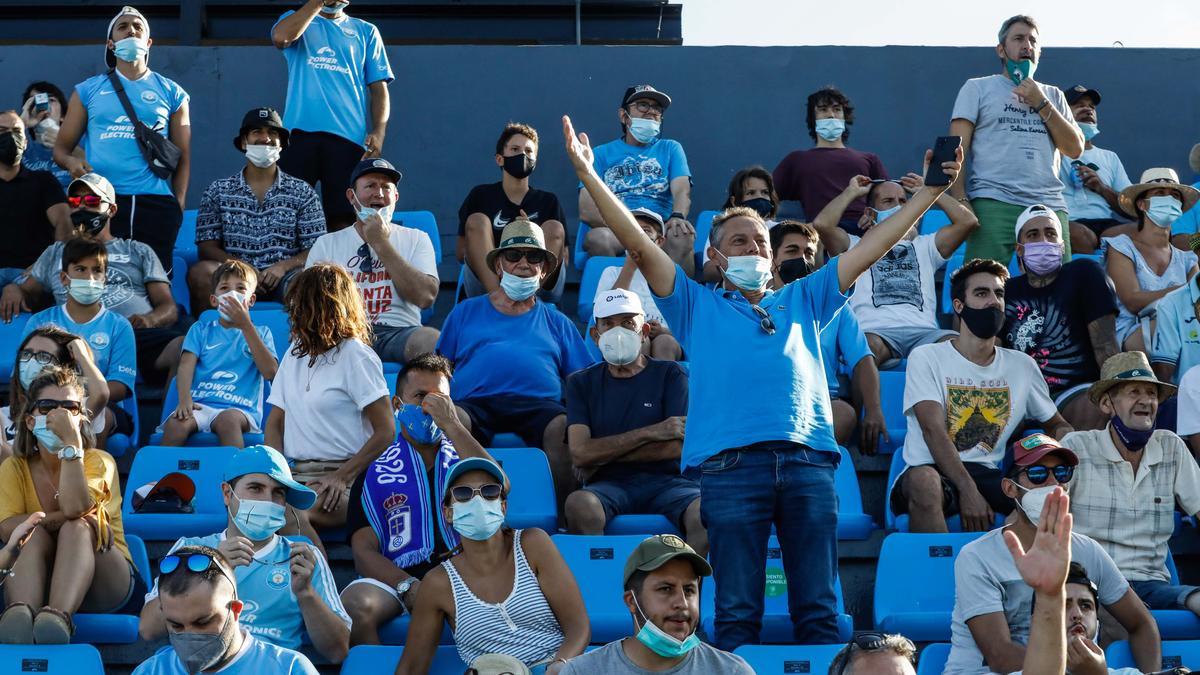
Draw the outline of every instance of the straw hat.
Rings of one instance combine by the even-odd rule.
[[[1138,214],[1134,204],[1145,191],[1157,188],[1168,187],[1179,191],[1182,196],[1182,210],[1187,212],[1200,198],[1200,191],[1190,186],[1181,184],[1177,174],[1173,169],[1164,167],[1147,169],[1143,172],[1139,183],[1126,188],[1119,194],[1119,201],[1122,211],[1131,217],[1137,218]]]
[[[1102,367],[1100,380],[1091,385],[1088,395],[1091,401],[1098,404],[1103,395],[1117,385],[1129,382],[1147,382],[1157,385],[1160,403],[1175,393],[1178,387],[1162,382],[1155,376],[1144,352],[1138,351],[1117,353],[1106,359]]]
[[[541,250],[546,253],[547,261],[544,269],[548,272],[554,270],[557,266],[557,256],[546,248],[543,230],[540,226],[527,219],[519,218],[507,224],[502,231],[499,246],[488,253],[486,261],[489,268],[494,268],[495,259],[506,249],[519,248],[529,248]]]

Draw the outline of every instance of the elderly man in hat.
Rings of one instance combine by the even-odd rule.
[[[1176,386],[1157,380],[1143,352],[1124,352],[1109,358],[1102,368],[1101,379],[1092,386],[1088,394],[1111,419],[1106,429],[1070,433],[1062,441],[1080,457],[1075,479],[1069,487],[1076,530],[1100,541],[1140,598],[1152,609],[1187,609],[1200,616],[1200,588],[1173,584],[1166,566],[1167,544],[1174,530],[1175,503],[1188,515],[1200,513],[1200,470],[1182,439],[1172,432],[1154,427],[1160,403],[1176,392]]]
[[[398,185],[403,175],[386,159],[364,159],[355,166],[345,195],[357,214],[354,226],[320,236],[308,254],[306,268],[323,261],[343,266],[354,279],[363,296],[364,306],[374,334],[373,348],[383,361],[403,363],[417,355],[432,351],[439,337],[436,328],[421,326],[421,311],[432,306],[438,293],[439,281],[432,243],[425,232],[391,222],[398,199]]]
[[[174,246],[180,226],[190,174],[191,131],[188,94],[177,83],[149,69],[150,25],[136,8],[125,6],[109,23],[103,56],[109,71],[92,77],[76,85],[56,142],[53,160],[77,178],[93,171],[110,179],[117,193],[117,210],[110,225],[113,236],[141,241],[151,246],[164,269],[171,273]],[[180,151],[178,163],[173,172],[152,168],[143,155],[134,134],[135,118],[174,144]],[[86,160],[71,154],[82,139]]]
[[[618,119],[623,131],[622,137],[596,147],[594,151],[594,169],[609,189],[630,209],[645,207],[657,212],[665,223],[668,243],[678,238],[694,237],[695,231],[688,219],[691,203],[691,173],[685,153],[679,142],[659,137],[665,112],[671,106],[671,98],[647,83],[626,88],[618,112]],[[611,231],[588,191],[580,183],[579,202],[580,219],[592,226],[585,236],[584,247],[592,256],[622,256],[624,248]],[[694,257],[691,248],[671,246],[672,257],[690,276],[694,271]]]
[[[569,660],[559,675],[577,675],[597,673],[634,675],[649,672],[669,671],[674,675],[706,675],[713,672],[734,675],[750,675],[754,672],[742,658],[716,648],[700,640],[695,634],[701,618],[699,603],[701,580],[713,574],[709,563],[675,535],[655,535],[641,542],[630,555],[624,567],[624,601],[630,613],[635,634]]]
[[[1064,155],[1061,159],[1059,173],[1070,222],[1070,237],[1074,253],[1092,253],[1098,246],[1100,237],[1111,236],[1111,230],[1125,222],[1116,215],[1120,213],[1119,193],[1131,184],[1123,164],[1115,152],[1095,146],[1092,141],[1100,132],[1097,109],[1102,97],[1097,90],[1081,85],[1076,85],[1064,92],[1076,124],[1084,137],[1084,151],[1078,158],[1071,159]]]
[[[1172,246],[1170,239],[1171,229],[1182,213],[1192,208],[1200,196],[1200,190],[1180,184],[1176,172],[1169,168],[1152,168],[1144,171],[1139,182],[1123,190],[1120,195],[1121,209],[1136,220],[1136,228],[1131,234],[1121,234],[1105,239],[1109,247],[1105,259],[1108,275],[1112,279],[1118,298],[1120,311],[1117,321],[1117,337],[1125,351],[1150,351],[1153,335],[1153,316],[1155,303],[1170,292],[1182,286],[1197,272],[1197,255],[1190,251],[1182,251]]]
[[[566,410],[563,404],[563,380],[572,373],[594,363],[579,332],[567,316],[535,297],[546,275],[557,266],[557,257],[546,248],[542,227],[523,217],[508,223],[501,233],[499,246],[488,254],[485,262],[500,280],[500,288],[456,304],[444,323],[436,351],[454,362],[456,370],[450,392],[473,435],[485,447],[491,446],[495,433],[509,432],[518,434],[526,444],[544,449],[550,462],[560,504],[576,485],[566,444]]]
[[[320,198],[309,184],[282,171],[277,164],[281,151],[288,146],[290,135],[276,110],[261,106],[246,112],[233,145],[245,158],[245,166],[231,176],[213,182],[202,195],[196,226],[196,242],[200,260],[188,270],[188,282],[193,298],[193,306],[207,307],[212,284],[212,274],[221,263],[232,258],[246,262],[258,271],[259,282],[257,295],[259,300],[282,301],[291,278],[303,268],[310,249],[319,237],[327,232]]]
[[[955,563],[955,605],[952,620],[952,648],[944,671],[948,675],[982,675],[993,672],[1006,673],[1021,670],[1031,630],[1031,609],[1035,592],[1024,581],[1005,542],[1007,531],[1016,536],[1025,551],[1031,549],[1046,511],[1047,498],[1058,486],[1069,491],[1079,463],[1077,455],[1046,434],[1035,433],[1013,443],[1013,461],[1000,485],[1005,498],[1015,503],[1014,515],[1003,528],[994,530],[963,546]],[[1081,563],[1091,571],[1098,588],[1099,600],[1129,634],[1134,659],[1149,672],[1159,661],[1159,635],[1155,622],[1101,544],[1076,530],[1071,533],[1070,559]]]

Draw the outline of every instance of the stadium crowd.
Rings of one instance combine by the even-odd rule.
[[[683,145],[661,135],[672,98],[649,84],[632,85],[619,99],[620,138],[596,145],[563,117],[562,142],[578,178],[581,248],[590,256],[624,256],[600,276],[584,331],[558,309],[573,254],[560,197],[531,185],[546,138],[526,123],[505,124],[494,146],[499,181],[470,188],[459,210],[460,297],[439,331],[423,322],[441,287],[429,234],[395,220],[402,173],[383,156],[392,70],[378,28],[348,14],[346,0],[308,0],[269,30],[289,69],[284,115],[265,105],[248,111],[231,142],[246,161],[201,191],[194,234],[198,261],[181,270],[173,253],[189,192],[191,141],[188,92],[149,66],[150,22],[130,6],[111,19],[103,48],[108,71],[76,84],[70,98],[48,81],[29,84],[17,109],[0,112],[1,320],[24,325],[0,422],[1,643],[68,644],[79,613],[135,614],[141,639],[168,643],[135,673],[316,673],[303,644],[336,665],[357,645],[376,645],[398,617],[408,621],[396,674],[426,674],[447,628],[461,660],[480,673],[753,673],[736,649],[762,640],[768,538],[778,538],[794,645],[841,645],[829,673],[915,673],[916,646],[901,634],[865,633],[847,639],[839,627],[837,470],[846,445],[872,456],[890,444],[879,371],[904,372],[902,461],[885,503],[912,533],[981,532],[956,555],[947,674],[1154,673],[1162,667],[1162,636],[1152,611],[1200,612],[1200,589],[1177,582],[1168,544],[1180,518],[1200,513],[1200,295],[1198,191],[1167,168],[1147,168],[1133,184],[1117,154],[1096,145],[1100,92],[1083,84],[1064,90],[1034,79],[1041,55],[1037,22],[1023,14],[1004,21],[997,34],[998,71],[964,81],[949,117],[948,135],[896,180],[875,154],[848,146],[855,105],[834,86],[809,95],[806,121],[813,146],[789,153],[772,172],[756,165],[738,172],[707,231],[692,217],[691,171]],[[222,522],[214,532],[179,538],[144,580],[126,537],[122,506],[186,513],[191,496],[175,475],[124,492],[109,445],[133,432],[137,385],[168,390],[154,449],[197,442],[238,448],[221,473]],[[632,634],[595,649],[579,578],[547,531],[505,523],[511,496],[532,487],[503,468],[491,448],[502,433],[545,452],[560,526],[571,535],[600,535],[622,515],[661,515],[671,530],[647,533],[624,564],[622,596]],[[339,590],[325,552],[331,535],[348,541],[358,578]],[[1126,638],[1137,668],[1109,669],[1102,646]],[[701,626],[701,582],[716,584],[712,629]],[[263,305],[287,312],[286,337],[262,321]],[[948,320],[939,313],[938,284],[947,266]]]

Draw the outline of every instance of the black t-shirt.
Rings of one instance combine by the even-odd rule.
[[[25,268],[33,264],[41,254],[54,240],[54,228],[47,217],[47,210],[57,204],[66,202],[65,194],[59,182],[50,172],[30,170],[22,166],[12,181],[0,180],[0,212],[3,216],[0,235],[4,242],[0,249],[0,268]]]
[[[608,364],[603,362],[569,375],[566,385],[566,401],[568,425],[582,424],[588,426],[594,439],[623,433],[658,423],[670,417],[687,415],[688,402],[688,377],[676,362],[648,359],[646,367],[633,378],[615,378],[609,373]],[[636,473],[680,473],[679,460],[664,460],[655,462],[614,462],[601,467],[588,482],[611,481]]]
[[[365,471],[355,480],[350,493],[347,516],[347,527],[351,535],[363,528],[371,528],[362,504],[362,497],[366,473]],[[445,559],[449,549],[441,534],[441,529],[435,522],[433,526],[434,542],[434,550],[432,559],[404,569],[406,573],[419,579]],[[441,491],[435,488],[435,471],[431,468],[427,473],[428,495],[440,495]],[[441,499],[433,499],[431,506],[433,512],[428,517],[441,519]]]
[[[493,226],[498,245],[499,236],[505,225],[519,216],[519,212],[523,210],[529,219],[539,225],[548,220],[556,220],[565,225],[565,216],[558,199],[553,193],[532,188],[527,193],[520,204],[514,204],[503,191],[502,182],[478,185],[471,190],[459,210],[459,221],[458,236],[465,236],[466,222],[469,216],[475,213],[482,213],[488,216]]]
[[[1033,357],[1039,367],[1053,395],[1077,385],[1096,381],[1100,374],[1088,328],[1089,323],[1106,315],[1115,315],[1117,311],[1115,292],[1105,273],[1094,260],[1080,259],[1063,265],[1056,279],[1049,285],[1039,288],[1030,285],[1027,274],[1010,278],[1006,285],[1006,322],[1002,335],[1005,345]]]

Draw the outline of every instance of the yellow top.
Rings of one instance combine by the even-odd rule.
[[[109,545],[115,546],[126,558],[132,561],[124,536],[121,509],[121,493],[116,464],[112,456],[102,450],[92,449],[85,452],[83,459],[86,482],[90,494],[97,507],[95,519],[98,525],[97,550],[106,550]],[[27,459],[14,456],[5,460],[0,466],[0,522],[13,516],[30,514],[36,511],[50,512],[57,509],[47,508],[40,503]]]

